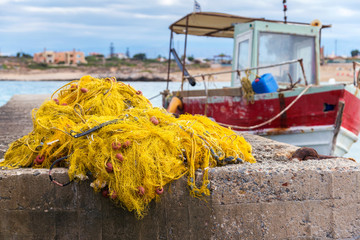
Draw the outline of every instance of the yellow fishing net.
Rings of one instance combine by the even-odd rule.
[[[53,165],[68,167],[69,180],[83,180],[88,178],[92,181],[91,185],[95,191],[101,191],[104,196],[135,213],[138,218],[143,218],[149,202],[163,193],[166,184],[187,174],[190,194],[195,197],[210,195],[208,175],[209,168],[230,163],[239,163],[245,161],[253,163],[255,159],[251,154],[251,147],[244,138],[203,116],[182,115],[178,118],[161,108],[154,108],[141,92],[113,78],[98,79],[89,76],[85,76],[79,80],[65,85],[53,94],[51,100],[44,102],[39,109],[33,109],[33,131],[12,143],[5,155],[5,159],[0,166],[7,168],[27,167],[42,168],[49,168]],[[202,170],[202,181],[195,181],[195,172],[198,168]]]

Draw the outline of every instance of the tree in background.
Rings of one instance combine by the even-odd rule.
[[[135,54],[133,57],[133,59],[138,60],[142,60],[142,61],[147,59],[146,56],[146,54],[144,53],[138,53],[139,54]]]
[[[356,50],[352,50],[351,52],[351,56],[354,57],[359,55],[359,51],[357,48]]]
[[[17,52],[16,55],[17,58],[23,57],[24,58],[32,58],[32,55],[24,53],[25,52]]]

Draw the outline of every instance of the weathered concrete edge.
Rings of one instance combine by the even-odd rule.
[[[50,183],[47,169],[0,170],[0,238],[14,237],[18,238],[63,239],[116,239],[120,237],[126,239],[224,239],[230,237],[237,239],[289,239],[302,238],[341,239],[360,237],[359,204],[359,195],[357,190],[359,185],[359,164],[343,159],[330,160],[300,162],[270,161],[260,164],[247,164],[213,168],[210,172],[212,195],[203,201],[189,197],[186,185],[186,177],[172,183],[160,201],[151,203],[148,215],[141,221],[136,220],[133,214],[115,206],[99,194],[95,194],[89,186],[89,182],[75,183],[68,187],[62,188]],[[54,175],[58,180],[67,181],[67,169],[55,169]],[[43,232],[44,226],[48,231]]]

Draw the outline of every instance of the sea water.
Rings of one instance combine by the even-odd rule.
[[[64,81],[0,81],[0,106],[4,105],[13,95],[18,94],[50,94],[68,82]],[[154,107],[162,107],[162,98],[160,94],[167,86],[167,82],[138,82],[132,81],[125,84],[129,84],[136,89],[142,91],[144,96],[150,99]],[[344,156],[355,158],[359,163],[360,159],[360,141],[353,144],[349,152]],[[231,84],[228,82],[210,82],[205,86],[210,89],[213,88],[221,88],[225,86],[229,86]],[[188,84],[184,84],[184,90],[195,89],[204,89],[204,82],[198,82],[195,87],[192,87]],[[170,82],[169,85],[169,90],[172,91],[180,90],[181,84],[180,82]]]
[[[0,106],[6,104],[14,94],[48,94],[50,95],[56,90],[67,83],[67,81],[0,81]],[[150,82],[130,81],[126,82],[126,84],[129,84],[136,89],[142,91],[143,95],[149,99],[152,98],[151,101],[154,107],[162,107],[162,98],[159,93],[163,91],[167,88],[167,82]],[[230,86],[230,82],[210,82],[206,84],[207,89],[221,88],[225,86]],[[183,87],[184,90],[197,89],[204,89],[204,82],[197,82],[197,84],[193,87],[185,83]],[[169,82],[169,91],[175,91],[180,90],[181,84],[180,82]]]

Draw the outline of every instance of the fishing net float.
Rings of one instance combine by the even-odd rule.
[[[134,88],[113,78],[96,79],[90,76],[84,76],[79,80],[68,83],[53,93],[50,100],[46,101],[37,109],[32,111],[33,131],[12,143],[5,155],[5,159],[0,165],[4,170],[22,167],[49,168],[49,179],[61,187],[70,183],[59,183],[51,175],[51,168],[56,167],[67,167],[70,182],[90,179],[94,191],[100,192],[117,204],[135,213],[138,218],[142,218],[146,212],[149,203],[154,199],[159,200],[165,186],[172,181],[187,175],[190,196],[201,197],[210,195],[210,183],[208,179],[208,170],[212,167],[245,162],[255,163],[255,160],[251,153],[251,145],[245,139],[228,128],[223,127],[206,117],[198,115],[182,115],[177,118],[162,108],[152,107],[150,101]],[[201,181],[195,181],[195,172],[198,168],[203,172]]]

